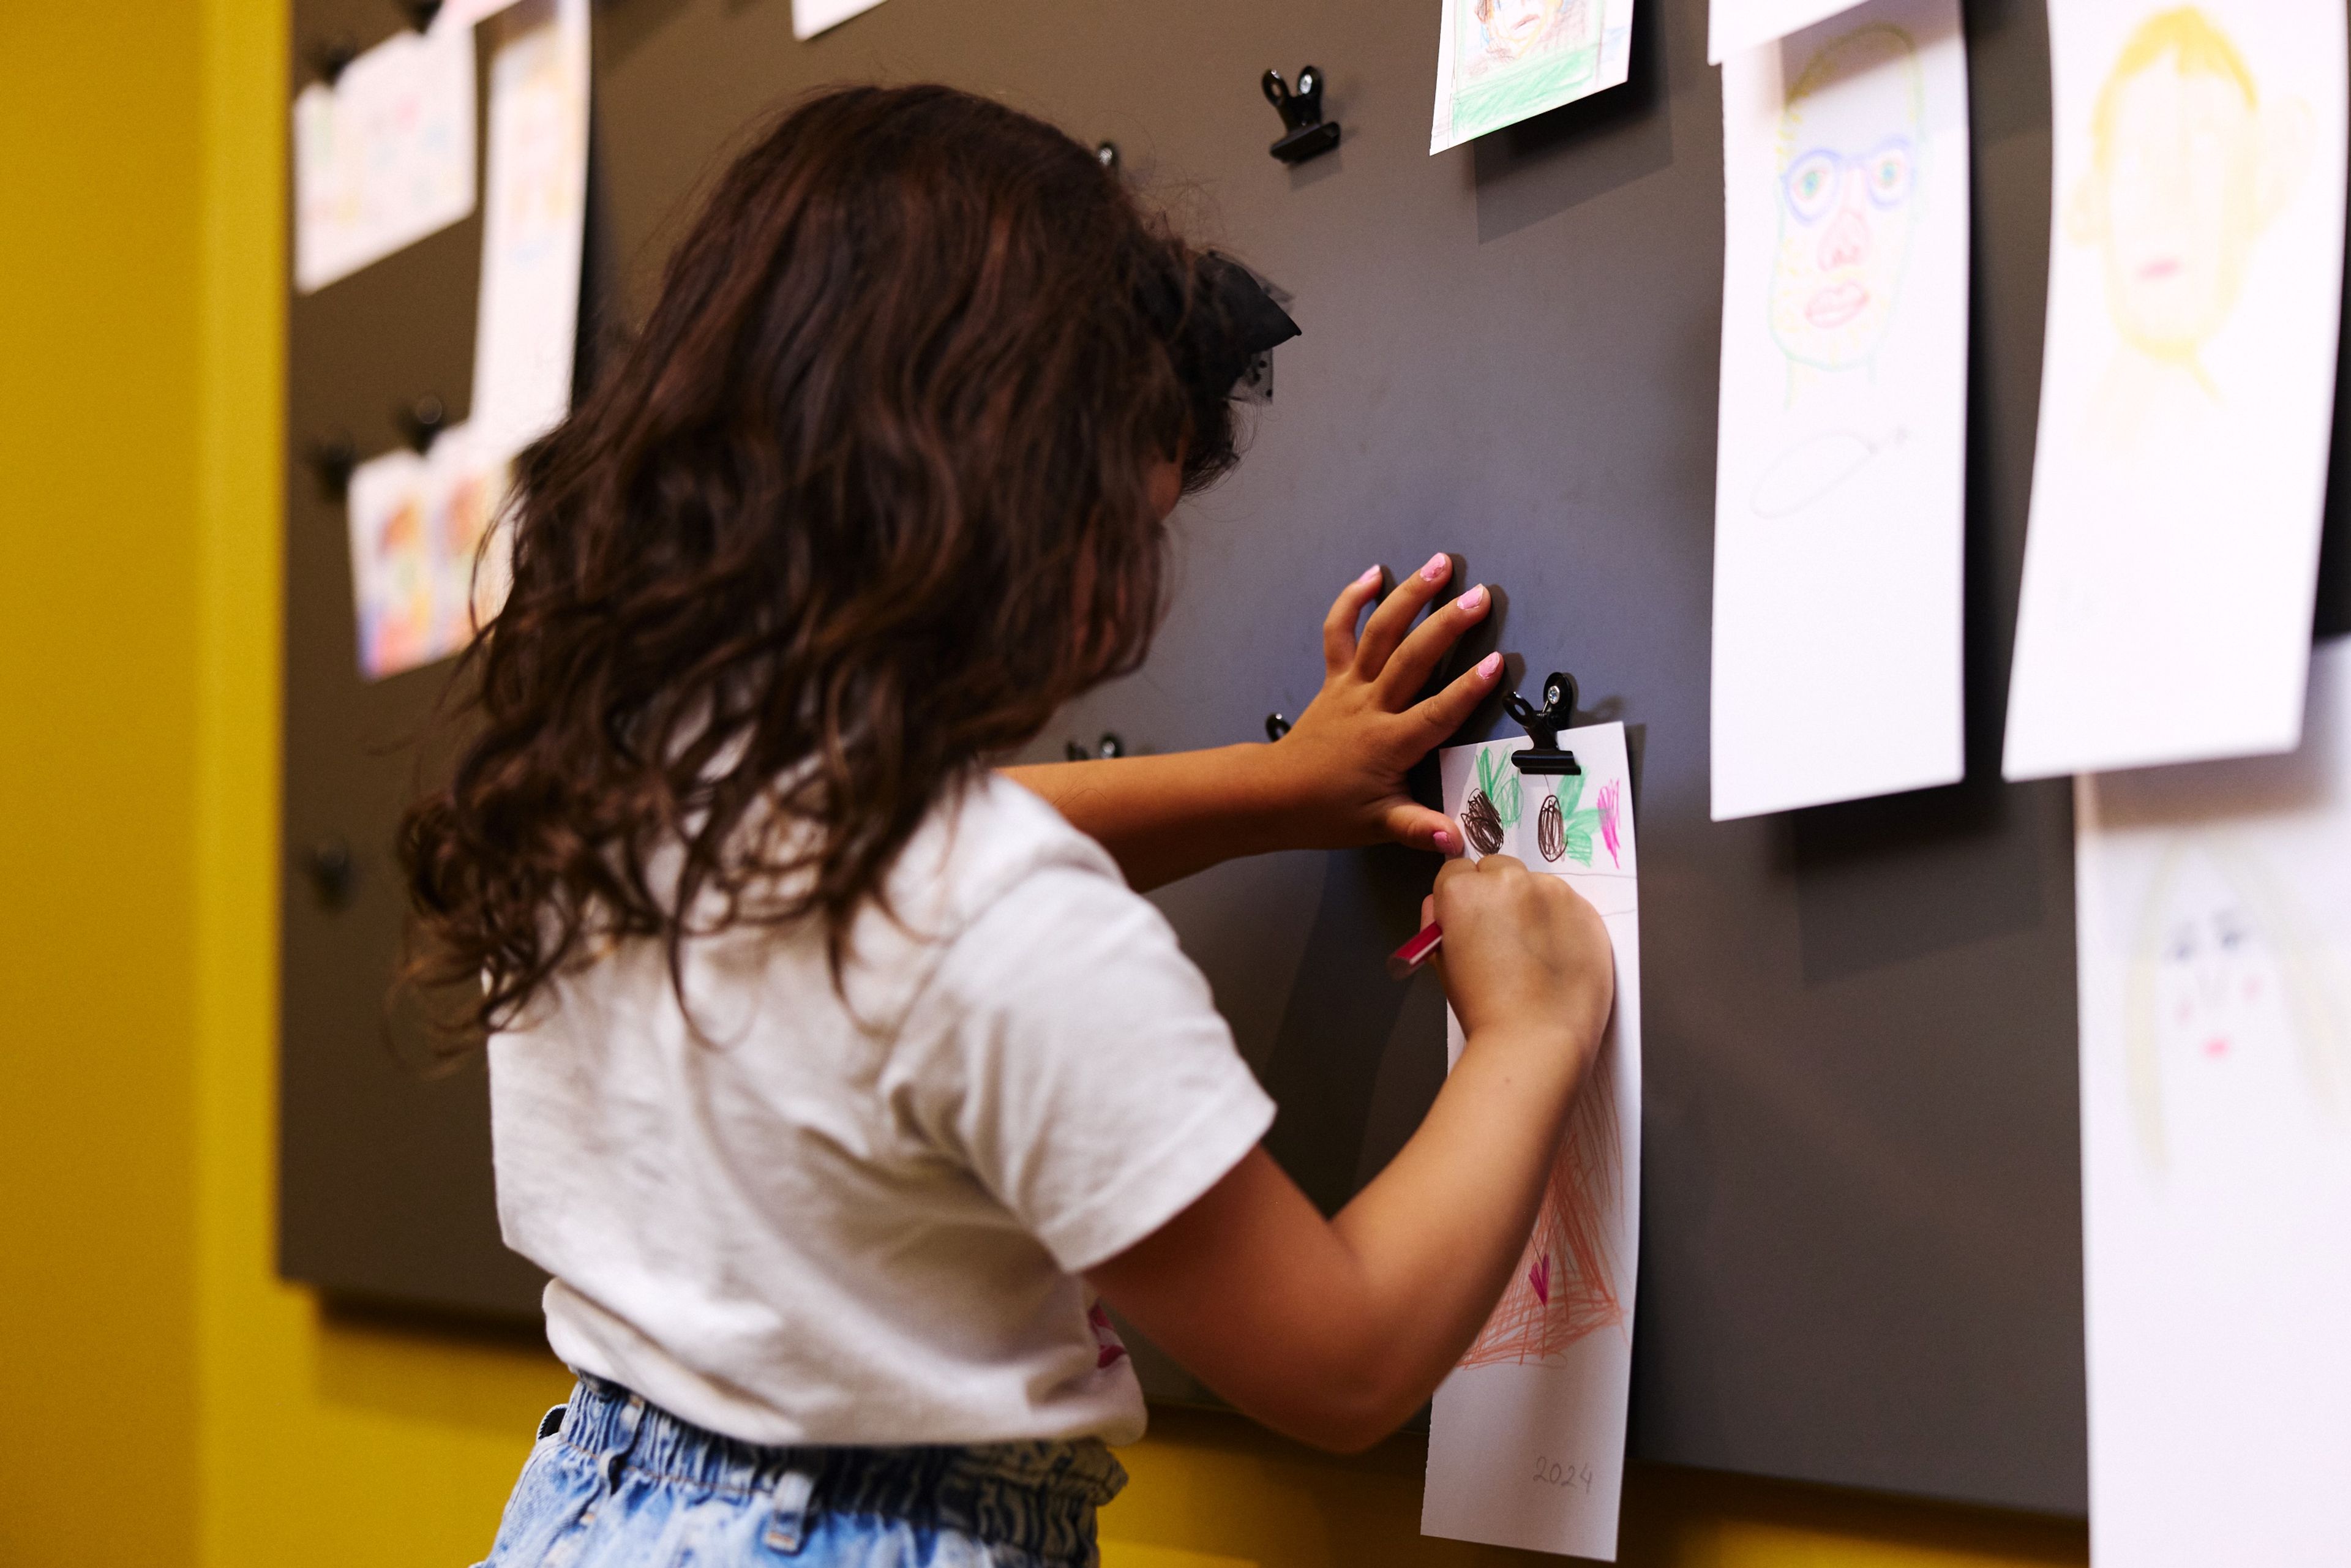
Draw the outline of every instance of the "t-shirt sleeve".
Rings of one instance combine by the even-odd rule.
[[[905,1038],[919,1054],[905,1083],[919,1122],[1044,1246],[1061,1268],[1074,1274],[1113,1257],[1160,1228],[1231,1170],[1267,1131],[1275,1108],[1241,1058],[1203,978],[1156,908],[1102,871],[1052,864],[1025,875],[953,939]]]

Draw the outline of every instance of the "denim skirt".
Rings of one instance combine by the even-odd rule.
[[[1088,1568],[1096,1564],[1095,1511],[1124,1485],[1124,1470],[1099,1440],[895,1448],[762,1447],[739,1442],[684,1422],[611,1382],[584,1377],[567,1404],[549,1411],[508,1504],[486,1568],[681,1568],[785,1563],[814,1568]]]

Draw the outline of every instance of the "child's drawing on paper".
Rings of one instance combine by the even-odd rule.
[[[403,452],[373,460],[354,472],[348,497],[360,670],[369,679],[380,679],[450,656],[462,649],[503,603],[509,576],[502,533],[493,533],[508,483],[508,465],[501,454],[482,451],[464,427],[444,434],[427,459]]]
[[[1633,0],[1447,0],[1432,152],[1623,82],[1627,72]]]
[[[1793,408],[1806,389],[1826,375],[1873,373],[1900,297],[1925,197],[1925,89],[1914,39],[1901,27],[1873,22],[1817,46],[1790,85],[1779,120],[1774,164],[1777,225],[1767,316],[1773,340],[1787,360],[1786,402]],[[1905,437],[1899,425],[1870,434],[1844,427],[1816,431],[1793,443],[1764,469],[1753,486],[1751,508],[1770,519],[1803,510]]]
[[[1534,872],[1565,880],[1605,921],[1616,966],[1616,1004],[1590,1076],[1568,1116],[1529,1236],[1489,1318],[1434,1399],[1422,1528],[1428,1534],[1604,1558],[1614,1554],[1637,1281],[1641,1096],[1639,924],[1636,831],[1626,786],[1631,766],[1622,723],[1563,728],[1555,739],[1582,767],[1575,774],[1521,773],[1511,761],[1530,739],[1447,747],[1438,757],[1443,802],[1462,824],[1471,855],[1510,854]],[[1540,1453],[1577,1470],[1583,1486],[1527,1488],[1523,1463]],[[1447,1061],[1457,1062],[1465,1040],[1458,1019],[1448,1019]]]
[[[1779,231],[1771,281],[1769,323],[1790,365],[1789,398],[1794,402],[1807,371],[1867,371],[1883,343],[1901,291],[1922,204],[1924,89],[1913,39],[1900,28],[1877,23],[1856,28],[1820,47],[1790,86],[1780,120],[1777,159]]]
[[[1558,1357],[1567,1347],[1593,1331],[1621,1325],[1625,1315],[1616,1290],[1617,1265],[1610,1250],[1610,1219],[1622,1161],[1614,1092],[1604,1056],[1576,1103],[1520,1265],[1489,1320],[1459,1364],[1467,1368],[1503,1362],[1537,1363]]]
[[[2127,1086],[2140,1150],[2153,1168],[2226,1160],[2253,1115],[2275,1136],[2314,1124],[2296,1110],[2331,1117],[2344,1090],[2347,1035],[2342,1004],[2323,946],[2315,943],[2290,893],[2251,850],[2227,840],[2199,835],[2176,841],[2164,852],[2149,888],[2126,977],[2125,1012]]]
[[[2242,292],[2258,239],[2292,198],[2308,161],[2314,120],[2308,104],[2294,99],[2265,103],[2249,63],[2227,34],[2198,6],[2181,6],[2151,16],[2129,35],[2091,109],[2090,166],[2068,195],[2067,237],[2101,250],[2106,308],[2117,340],[2095,395],[2091,428],[2105,446],[2125,450],[2171,424],[2192,421],[2221,395],[2204,362],[2204,348],[2227,324]]]
[[[1722,821],[1948,783],[1962,774],[1961,628],[1970,191],[1967,63],[1959,0],[1866,0],[1800,32],[1727,55],[1722,64],[1725,236],[1715,514],[1710,776],[1711,814]],[[1791,724],[1782,694],[1792,681],[1822,696],[1815,721]]]

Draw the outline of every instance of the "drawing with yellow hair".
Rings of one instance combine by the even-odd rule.
[[[2323,945],[2314,940],[2294,900],[2249,848],[2230,839],[2199,835],[2179,838],[2165,849],[2150,885],[2126,977],[2125,1023],[2127,1092],[2140,1151],[2157,1172],[2239,1148],[2250,1117],[2273,1139],[2335,1121],[2346,1086],[2346,1033]]]
[[[2076,899],[2085,1336],[2092,1558],[2102,1568],[2205,1568],[2210,1564],[2333,1564],[2346,1561],[2343,1479],[2351,1473],[2351,641],[2312,649],[2304,741],[2294,753],[2085,775],[2075,780]]]
[[[2166,398],[2220,397],[2201,359],[2205,345],[2227,322],[2242,291],[2257,240],[2292,197],[2305,166],[2311,123],[2309,107],[2296,99],[2264,106],[2252,72],[2231,38],[2198,6],[2183,6],[2152,15],[2129,36],[2099,91],[2093,110],[2090,167],[2069,193],[2065,231],[2074,241],[2101,246],[2107,308],[2119,343],[2097,393],[2093,427],[2110,447],[2134,446]]]

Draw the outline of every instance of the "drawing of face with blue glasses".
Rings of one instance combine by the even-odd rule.
[[[1768,319],[1774,337],[1792,363],[1835,371],[1867,365],[1881,346],[1899,293],[1918,215],[1923,139],[1923,88],[1911,39],[1896,27],[1876,24],[1833,40],[1810,60],[1787,92],[1778,136],[1779,227]]]

